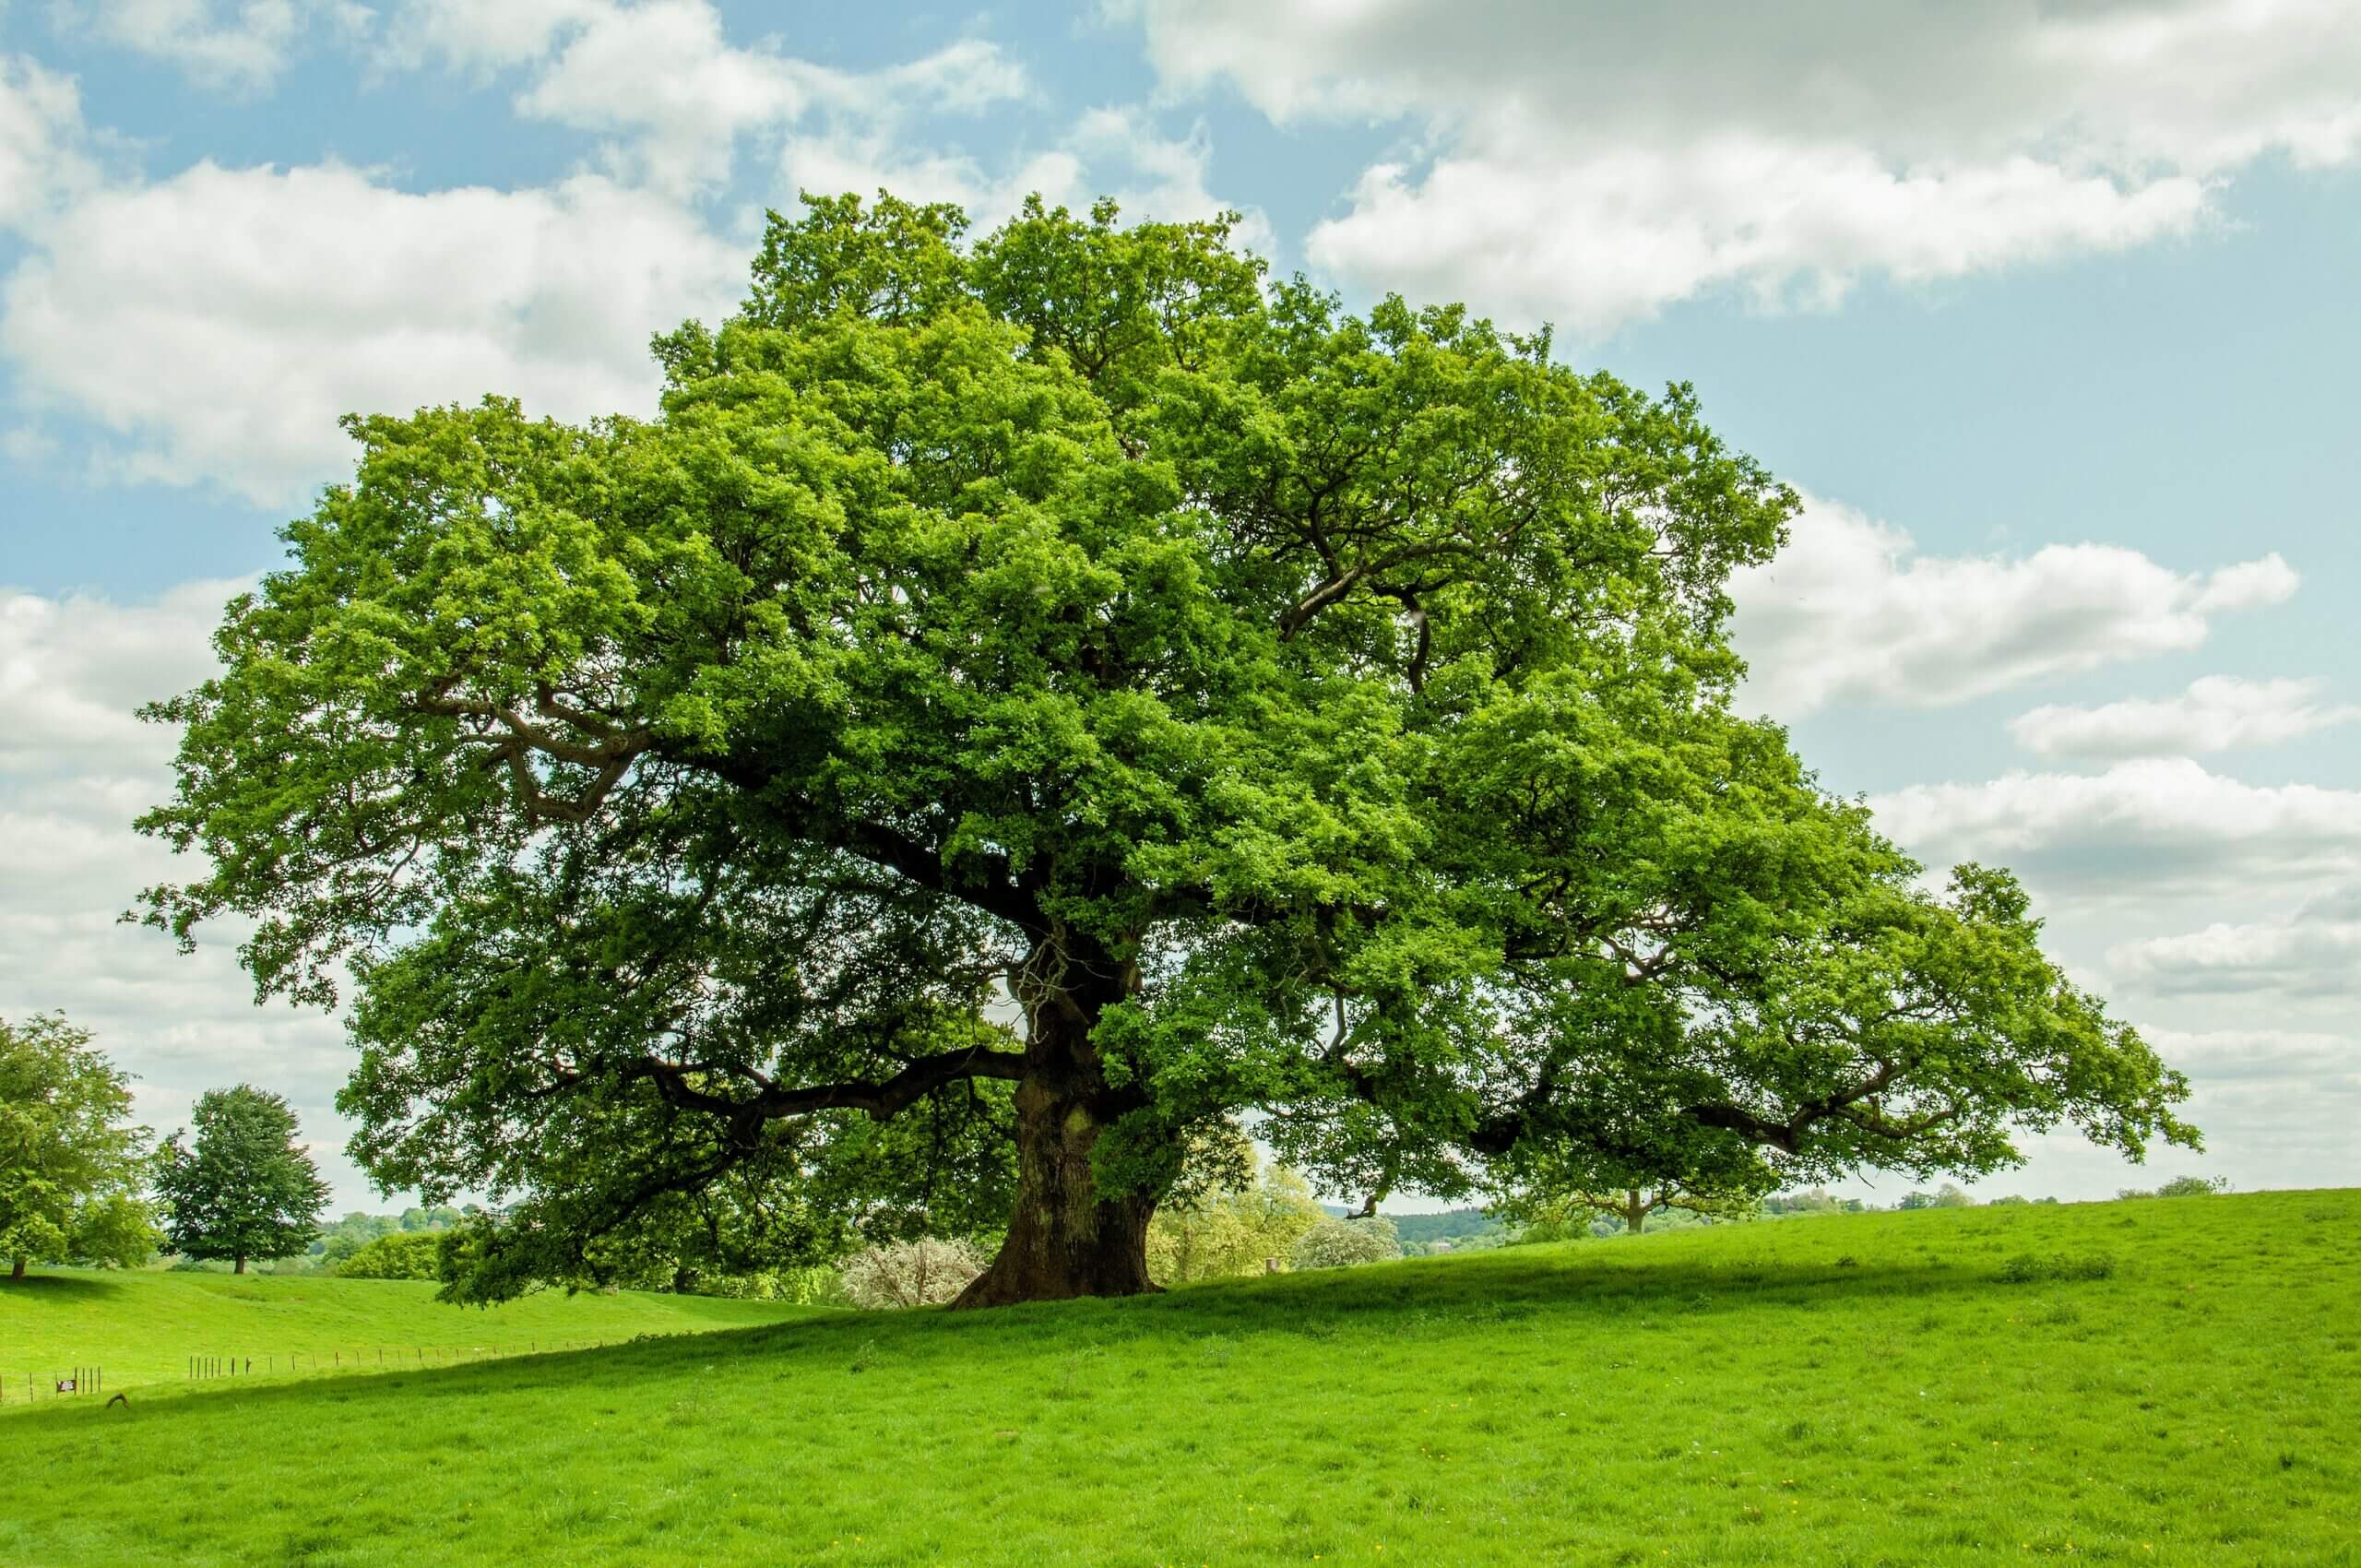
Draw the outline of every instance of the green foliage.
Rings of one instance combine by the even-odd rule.
[[[439,1280],[442,1237],[434,1231],[423,1230],[386,1235],[362,1246],[336,1265],[333,1272],[339,1277],[422,1280]]]
[[[1251,1111],[1282,1159],[1328,1191],[1469,1193],[1497,1162],[1557,1162],[1617,1184],[1753,1193],[1862,1167],[1978,1174],[2013,1162],[2018,1132],[2066,1124],[2126,1153],[2196,1136],[2173,1112],[2187,1085],[2044,956],[2023,892],[2005,872],[1966,864],[1933,897],[1857,804],[1825,796],[1774,727],[1733,713],[1727,574],[1771,558],[1797,497],[1710,430],[1689,386],[1650,397],[1456,307],[1382,300],[1360,316],[1300,280],[1268,287],[1223,222],[1137,225],[1034,205],[972,246],[954,208],[843,197],[770,221],[741,314],[657,339],[668,384],[656,419],[534,423],[510,400],[353,419],[358,470],[285,531],[291,562],[228,610],[219,677],[152,712],[184,726],[176,792],[142,826],[209,862],[145,897],[148,918],[183,939],[219,916],[256,921],[243,956],[261,992],[325,1005],[352,974],[354,1154],[388,1188],[495,1194],[505,1218],[471,1238],[453,1289],[479,1300],[675,1264],[726,1271],[825,1260],[859,1240],[1006,1229],[1012,1275],[998,1296],[1144,1289],[1145,1218],[1180,1173],[1191,1136]],[[1022,1006],[1023,1039],[982,1015],[1003,985]]]
[[[2126,1211],[2109,1204],[1835,1216],[1810,1223],[1700,1228],[1629,1245],[1538,1247],[1192,1287],[1124,1301],[1060,1302],[978,1320],[933,1313],[786,1313],[783,1327],[618,1345],[602,1351],[254,1389],[133,1390],[130,1409],[0,1408],[0,1560],[32,1564],[356,1562],[812,1564],[1091,1568],[1217,1565],[1897,1565],[1979,1568],[1997,1561],[2211,1568],[2343,1568],[2361,1479],[2361,1338],[2349,1308],[2361,1281],[2361,1192],[2259,1194]],[[352,1344],[290,1323],[348,1301],[488,1338],[632,1312],[721,1325],[755,1304],[666,1296],[540,1294],[483,1313],[434,1307],[421,1285],[136,1275],[60,1280],[77,1290],[0,1292],[0,1345],[26,1345],[22,1309],[56,1307],[34,1365],[74,1364],[68,1325],[110,1332],[159,1289],[224,1291],[204,1334],[219,1344],[243,1314],[279,1346]],[[2007,1257],[2103,1251],[2121,1260],[2113,1277],[2019,1286],[1996,1277]],[[108,1364],[136,1342],[174,1343],[160,1317],[109,1347]],[[236,1506],[208,1481],[233,1470]]]
[[[1307,1270],[1346,1267],[1402,1257],[1400,1239],[1390,1220],[1377,1217],[1339,1219],[1324,1216],[1301,1232],[1295,1243],[1290,1261],[1295,1268]]]
[[[166,1235],[172,1248],[194,1259],[231,1259],[241,1273],[249,1258],[276,1259],[303,1253],[318,1232],[329,1191],[307,1153],[298,1143],[297,1120],[283,1097],[245,1085],[203,1093],[192,1112],[195,1136],[184,1145],[185,1129],[167,1138],[158,1153],[154,1186],[166,1212]]]
[[[2226,1178],[2208,1178],[2192,1175],[2186,1175],[2169,1180],[2153,1190],[2126,1189],[2118,1191],[2118,1199],[2163,1198],[2209,1195],[2227,1191],[2229,1184]]]
[[[1499,1244],[1506,1240],[1508,1229],[1490,1209],[1470,1207],[1432,1214],[1395,1214],[1387,1217],[1394,1225],[1406,1254],[1428,1252],[1436,1241],[1449,1243],[1449,1251]]]
[[[90,1047],[90,1035],[54,1015],[38,1015],[15,1026],[0,1018],[0,1259],[19,1277],[33,1261],[135,1265],[150,1254],[157,1238],[151,1213],[138,1194],[145,1173],[147,1129],[125,1125],[131,1111],[130,1078]]]
[[[1199,1159],[1216,1170],[1203,1180],[1185,1182],[1156,1211],[1145,1241],[1150,1276],[1165,1286],[1264,1273],[1273,1261],[1285,1267],[1292,1258],[1299,1239],[1324,1218],[1303,1178],[1280,1164],[1263,1168],[1251,1144],[1242,1136],[1228,1130],[1208,1136],[1216,1156]]]
[[[1867,1206],[1861,1199],[1839,1198],[1821,1186],[1801,1191],[1773,1194],[1762,1200],[1762,1211],[1768,1218],[1784,1218],[1811,1215],[1863,1212]]]
[[[1999,1269],[1999,1278],[2010,1283],[2107,1279],[2113,1276],[2117,1265],[2113,1256],[2102,1251],[2072,1254],[2057,1253],[2042,1256],[2025,1253],[2010,1258]]]

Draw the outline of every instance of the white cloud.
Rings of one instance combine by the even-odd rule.
[[[1903,0],[1879,6],[1768,7],[1734,0],[1672,7],[1515,0],[1474,8],[1436,0],[1348,6],[1327,0],[1142,0],[1133,6],[1168,91],[1187,93],[1226,79],[1272,119],[1402,124],[1417,140],[1362,174],[1347,212],[1316,227],[1308,244],[1314,260],[1361,284],[1473,297],[1501,315],[1554,318],[1595,333],[1714,287],[1738,287],[1762,300],[1833,301],[1863,274],[1930,279],[2145,242],[2204,222],[2221,182],[2269,152],[2315,166],[2346,162],[2361,148],[2361,20],[2351,0],[2155,0],[2085,7],[2034,7],[2011,0]]]
[[[77,86],[72,77],[53,73],[26,56],[0,56],[0,231],[34,221],[64,196],[88,184],[93,172],[83,150],[84,134]]]
[[[209,481],[264,505],[282,505],[350,464],[350,447],[333,420],[343,411],[399,410],[498,391],[521,397],[531,412],[569,418],[648,410],[658,378],[645,349],[648,334],[691,315],[718,316],[742,295],[744,253],[670,199],[585,174],[547,189],[403,192],[350,167],[226,170],[207,161],[159,184],[93,193],[40,229],[41,252],[23,263],[0,295],[0,347],[15,362],[24,396],[85,416],[125,441],[118,464],[127,476],[181,483]]]
[[[2220,676],[2198,679],[2180,695],[2164,699],[2129,699],[2094,707],[2044,705],[2011,719],[2009,731],[2022,746],[2040,755],[2104,759],[2157,755],[2194,755],[2291,740],[2361,718],[2361,707],[2321,702],[2324,682],[2318,679],[2247,680]]]
[[[485,73],[534,61],[548,53],[561,34],[614,10],[612,0],[502,0],[494,5],[481,0],[403,0],[392,13],[382,33],[381,53],[388,64],[411,69],[438,62],[452,68]]]
[[[160,767],[171,755],[174,739],[167,730],[137,720],[133,711],[143,703],[178,695],[208,678],[215,667],[208,639],[228,600],[252,585],[245,581],[199,581],[179,585],[150,604],[128,607],[83,594],[57,598],[0,589],[0,773],[35,774],[67,766],[77,771]]]
[[[2011,865],[2046,895],[2070,899],[2118,899],[2191,892],[2232,897],[2253,888],[2334,883],[2361,874],[2361,791],[2300,784],[2259,787],[2211,773],[2193,760],[2128,761],[2095,775],[2012,772],[1985,782],[1915,785],[1869,798],[1880,828],[1933,868],[1968,860]]]
[[[1730,588],[1738,606],[1733,635],[1750,665],[1745,700],[1783,719],[1795,719],[1833,703],[1861,702],[1919,707],[1935,707],[2102,665],[2197,647],[2206,639],[2210,616],[2283,601],[2296,590],[2298,576],[2276,553],[2203,575],[2177,573],[2132,549],[2101,544],[2051,545],[2022,558],[1919,556],[1909,534],[1840,504],[1812,499],[1794,525],[1790,542],[1769,564],[1735,573]]]
[[[1027,94],[1024,69],[987,39],[959,39],[923,57],[873,71],[846,71],[788,54],[768,40],[750,48],[731,43],[711,0],[531,0],[513,7],[411,0],[389,25],[381,54],[390,64],[413,68],[434,63],[483,74],[526,66],[529,77],[514,101],[518,115],[605,135],[604,167],[617,177],[686,195],[727,185],[741,140],[760,134],[778,137],[816,115],[828,122],[823,137],[872,147],[858,161],[873,163],[900,124],[917,112],[972,113]]]
[[[1573,160],[1554,155],[1545,137],[1513,137],[1473,156],[1443,155],[1419,173],[1397,163],[1371,167],[1357,184],[1348,214],[1316,224],[1306,244],[1311,261],[1336,275],[1421,297],[1465,297],[1512,321],[1557,320],[1589,337],[1720,285],[1740,284],[1758,305],[1835,304],[1863,270],[1919,282],[2086,251],[2118,250],[2193,226],[2205,207],[2200,182],[2171,177],[2128,189],[2104,174],[2072,172],[2023,157],[1960,169],[1892,169],[1862,148],[1786,145],[1738,136],[1675,148],[1607,148]]]
[[[2159,995],[2264,996],[2275,1001],[2290,999],[2331,1001],[2345,1006],[2361,998],[2361,882],[2334,895],[2309,901],[2284,919],[2242,923],[2216,922],[2201,931],[2118,944],[2107,953],[2109,969],[2125,983]]]
[[[331,1102],[352,1061],[337,1022],[316,1013],[253,1006],[251,985],[235,965],[236,925],[207,933],[197,954],[183,957],[166,935],[117,922],[142,886],[191,873],[158,844],[133,832],[132,819],[169,793],[172,733],[129,719],[132,706],[185,689],[212,669],[208,636],[237,583],[196,582],[140,604],[14,593],[0,595],[0,1018],[56,1009],[97,1034],[99,1046],[138,1076],[137,1114],[161,1129],[181,1123],[197,1093],[243,1078],[290,1094],[343,1204],[364,1202],[365,1182],[336,1150],[345,1134]]]
[[[1233,206],[1210,192],[1212,148],[1208,128],[1200,122],[1183,137],[1166,137],[1149,115],[1136,109],[1101,107],[1084,113],[1051,148],[997,171],[968,155],[915,148],[890,121],[847,121],[816,134],[790,137],[782,152],[782,184],[818,194],[870,194],[883,187],[906,199],[952,202],[961,206],[979,232],[1013,216],[1027,195],[1081,210],[1101,194],[1113,197],[1128,219],[1181,221],[1210,217]],[[1237,242],[1267,257],[1273,254],[1275,234],[1261,209],[1248,209],[1237,228]]]
[[[251,92],[269,87],[291,62],[296,49],[316,26],[348,38],[365,32],[373,16],[368,6],[347,0],[99,0],[77,5],[69,2],[58,7],[72,25],[109,42],[172,64],[201,85],[232,92]]]
[[[619,169],[635,172],[666,189],[691,190],[727,183],[735,139],[754,127],[789,123],[801,114],[807,100],[799,64],[765,51],[733,48],[723,39],[720,17],[703,0],[652,0],[634,7],[600,7],[565,42],[516,103],[520,115],[632,138],[612,155]]]

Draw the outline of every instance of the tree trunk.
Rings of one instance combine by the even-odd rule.
[[[26,1256],[19,1255],[14,1259],[10,1276],[11,1283],[22,1282],[26,1277],[29,1260]]]
[[[1038,950],[1020,980],[1028,1016],[1026,1074],[1014,1093],[1020,1184],[1005,1240],[994,1262],[953,1303],[957,1310],[1092,1296],[1126,1296],[1157,1289],[1148,1276],[1145,1243],[1155,1196],[1140,1193],[1105,1199],[1098,1191],[1090,1156],[1101,1134],[1121,1115],[1145,1103],[1138,1089],[1109,1087],[1090,1036],[1104,1007],[1126,993],[1131,970],[1095,947],[1082,954],[1070,937],[1057,950],[1062,972],[1055,980],[1040,980],[1045,950]]]
[[[245,1272],[246,1258],[241,1253],[234,1258],[233,1274],[242,1275]]]
[[[1628,1234],[1637,1235],[1643,1233],[1646,1218],[1651,1206],[1643,1201],[1643,1194],[1637,1192],[1627,1192],[1627,1202],[1623,1216],[1626,1219]]]

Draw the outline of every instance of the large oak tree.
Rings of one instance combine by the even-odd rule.
[[[2012,1129],[2068,1123],[2126,1152],[2193,1134],[2171,1113],[2185,1084],[2046,959],[2015,883],[1967,866],[1936,897],[1857,808],[1819,791],[1775,727],[1734,713],[1725,579],[1778,547],[1795,495],[1708,430],[1685,386],[1653,398],[1467,313],[1386,300],[1360,316],[1302,282],[1270,284],[1220,223],[1124,225],[1035,207],[972,245],[952,208],[840,198],[771,223],[741,314],[656,340],[667,384],[656,419],[537,423],[509,401],[351,420],[359,470],[286,531],[292,561],[229,612],[219,678],[156,711],[185,725],[177,796],[144,822],[210,870],[148,895],[149,918],[181,933],[231,912],[258,921],[243,956],[262,992],[327,1004],[350,973],[357,1156],[388,1185],[496,1193],[509,1211],[466,1252],[463,1295],[574,1276],[637,1238],[777,1257],[863,1230],[1006,1229],[967,1305],[1149,1289],[1143,1238],[1192,1141],[1240,1117],[1330,1190],[1465,1192],[1495,1161],[1582,1150],[1642,1178],[1811,1178],[1864,1164],[1972,1173],[2011,1161]]]

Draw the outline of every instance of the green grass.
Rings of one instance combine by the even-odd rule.
[[[1167,1564],[1945,1564],[2030,1560],[2318,1568],[2361,1563],[2361,1192],[2334,1192],[1830,1218],[1450,1257],[1190,1289],[1156,1299],[967,1314],[825,1315],[761,1329],[409,1373],[214,1392],[105,1410],[65,1403],[0,1422],[0,1561],[44,1563]]]
[[[192,1356],[239,1361],[238,1375],[262,1380],[355,1365],[435,1365],[552,1346],[621,1341],[637,1336],[753,1326],[810,1314],[777,1304],[640,1292],[597,1295],[540,1294],[487,1311],[456,1309],[435,1301],[431,1283],[314,1277],[57,1270],[38,1272],[14,1287],[0,1281],[0,1416],[25,1409],[29,1380],[44,1399],[53,1378],[76,1368],[101,1368],[109,1392],[185,1383]]]

